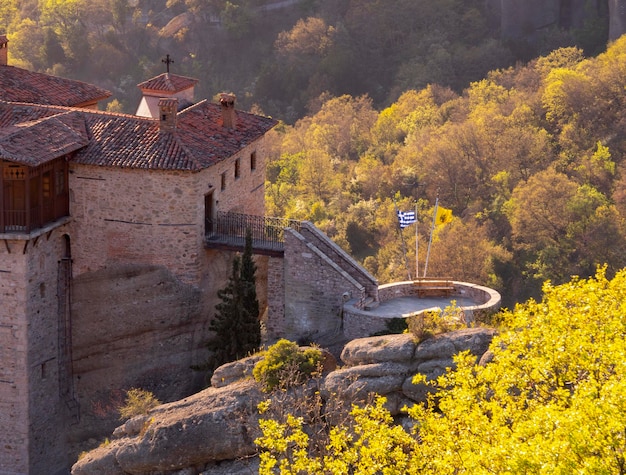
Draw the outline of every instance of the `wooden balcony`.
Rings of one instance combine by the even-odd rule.
[[[252,235],[252,250],[256,254],[275,256],[282,256],[284,252],[284,228],[292,228],[299,231],[300,227],[300,221],[281,218],[258,216],[227,212],[218,212],[214,219],[207,219],[205,223],[205,248],[210,249],[216,249],[234,251],[244,251],[246,233],[249,228]]]

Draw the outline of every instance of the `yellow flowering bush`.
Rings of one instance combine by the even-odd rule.
[[[289,420],[285,423],[269,420],[261,421],[263,436],[256,440],[261,450],[261,474],[480,474],[626,474],[626,271],[621,271],[611,280],[606,278],[603,268],[594,277],[585,280],[575,278],[565,285],[544,284],[542,301],[530,301],[503,315],[504,328],[491,344],[493,359],[485,366],[476,366],[474,356],[463,352],[455,357],[457,368],[449,371],[434,382],[438,389],[428,403],[406,409],[413,422],[413,430],[397,425],[383,406],[384,398],[362,408],[353,408],[350,418],[339,426],[328,425],[328,441],[323,452],[312,450],[314,440],[307,435],[307,428],[302,419]]]

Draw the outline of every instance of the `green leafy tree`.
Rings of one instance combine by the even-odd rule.
[[[63,64],[66,60],[66,56],[58,36],[52,28],[46,28],[44,31],[44,40],[42,48],[42,60],[44,61],[47,68],[51,67],[55,64]]]
[[[10,25],[18,18],[18,12],[19,0],[0,0],[0,32],[5,33],[9,30]]]

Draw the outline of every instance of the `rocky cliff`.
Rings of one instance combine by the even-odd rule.
[[[259,434],[257,419],[257,404],[266,397],[251,377],[252,367],[262,356],[258,355],[219,367],[212,379],[212,387],[179,401],[159,406],[146,415],[133,418],[115,430],[111,441],[82,456],[72,469],[72,475],[213,475],[222,474],[239,475],[256,473],[258,469],[254,440]],[[412,384],[413,374],[422,373],[429,379],[435,378],[454,365],[452,358],[455,353],[468,350],[476,356],[477,363],[486,352],[495,332],[490,329],[477,328],[456,331],[434,337],[418,344],[411,335],[405,334],[366,338],[351,341],[344,347],[341,357],[344,366],[337,369],[328,355],[325,365],[327,371],[322,381],[322,393],[325,398],[337,398],[352,402],[365,398],[372,392],[387,396],[389,410],[396,415],[405,404],[425,401],[428,394],[428,386]]]
[[[549,28],[554,27],[563,29],[582,28],[589,13],[589,7],[595,8],[598,15],[605,18],[608,14],[609,40],[616,39],[626,32],[626,0],[605,0],[590,2],[586,0],[487,0],[487,6],[494,16],[500,18],[500,25],[502,36],[509,39],[530,38]]]
[[[609,0],[609,40],[614,40],[626,33],[626,0]]]

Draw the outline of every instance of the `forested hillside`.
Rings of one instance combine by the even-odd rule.
[[[626,39],[618,40],[604,53],[607,26],[594,13],[581,29],[547,29],[540,38],[504,41],[483,0],[401,0],[390,2],[369,0],[0,0],[0,32],[9,34],[9,64],[92,82],[114,92],[108,109],[133,113],[140,99],[137,84],[166,70],[161,60],[167,53],[173,57],[172,72],[201,79],[195,94],[201,99],[229,89],[238,95],[238,107],[272,115],[283,122],[273,133],[267,187],[267,214],[311,220],[359,260],[383,283],[415,275],[414,225],[399,233],[394,207],[406,211],[418,206],[420,276],[423,269],[435,199],[453,214],[436,227],[427,274],[490,285],[502,291],[507,305],[537,295],[544,279],[560,284],[573,275],[592,276],[598,264],[609,263],[608,275],[626,264],[626,179],[624,175],[626,76]]]
[[[508,305],[539,294],[542,281],[565,282],[573,275],[593,276],[597,266],[607,262],[609,275],[626,264],[626,181],[624,157],[626,146],[626,36],[612,44],[605,53],[587,60],[578,48],[563,48],[525,64],[492,72],[459,95],[448,88],[433,85],[420,90],[408,90],[389,107],[377,112],[369,98],[344,96],[327,99],[316,114],[274,131],[273,160],[268,170],[267,205],[269,214],[312,220],[384,282],[407,278],[407,273],[394,205],[406,212],[418,201],[421,263],[422,267],[436,198],[454,217],[436,226],[427,275],[447,277],[490,285],[502,291]],[[403,229],[410,269],[415,261],[414,226]]]
[[[226,89],[237,93],[240,108],[258,110],[290,123],[319,108],[319,95],[326,92],[335,96],[368,94],[376,108],[386,107],[408,89],[420,89],[434,82],[460,92],[472,81],[482,79],[488,71],[525,61],[561,46],[581,46],[589,55],[604,50],[607,36],[606,6],[587,9],[583,26],[565,31],[557,27],[544,28],[539,37],[502,41],[499,22],[486,0],[395,0],[391,2],[376,0],[0,0],[0,33],[9,35],[10,64],[95,83],[113,92],[117,101],[110,108],[134,113],[139,99],[138,83],[165,71],[161,59],[168,53],[174,60],[172,72],[200,79],[196,97],[209,98]]]

